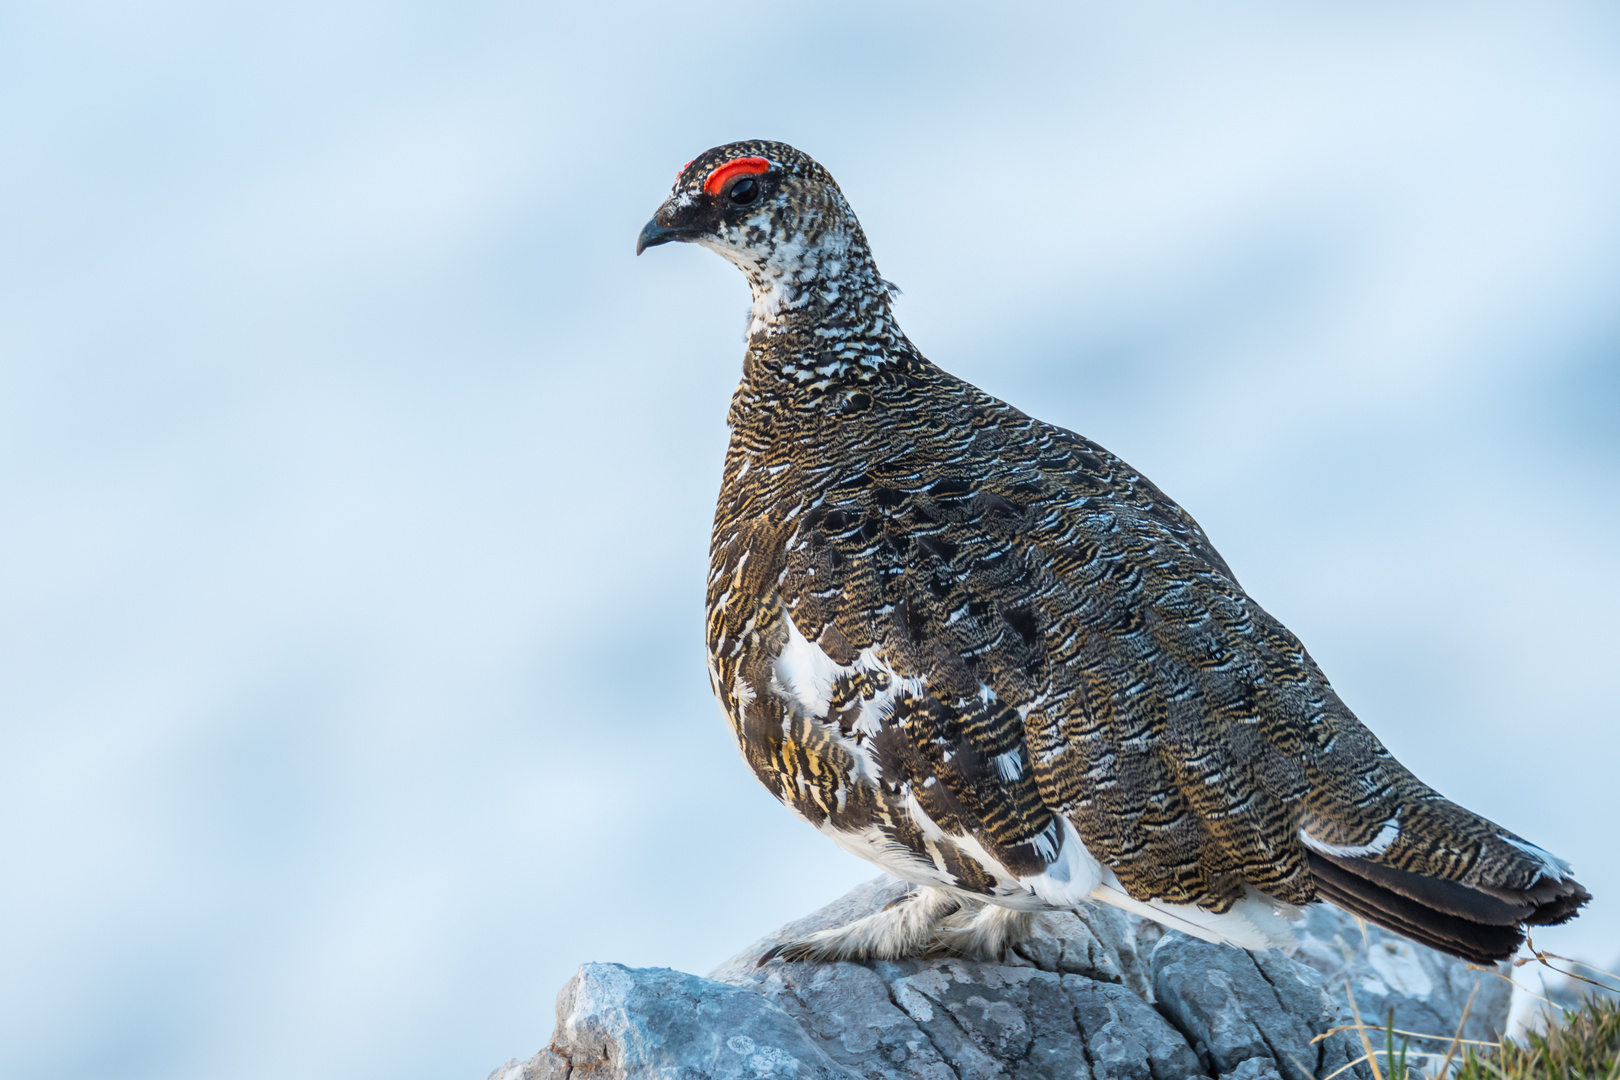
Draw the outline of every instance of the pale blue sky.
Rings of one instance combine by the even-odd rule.
[[[545,1043],[556,990],[585,959],[706,970],[753,938],[872,874],[776,806],[745,772],[707,692],[700,624],[707,535],[747,299],[739,274],[708,252],[682,246],[632,258],[635,237],[682,163],[713,144],[751,136],[793,141],[829,166],[861,216],[910,336],[938,363],[1125,456],[1199,517],[1251,593],[1301,635],[1352,707],[1431,784],[1573,861],[1599,899],[1578,923],[1535,935],[1543,946],[1604,961],[1620,955],[1616,663],[1620,642],[1620,16],[1606,3],[1064,4],[1008,12],[948,4],[635,5],[278,3],[56,4],[0,7],[0,879],[0,1075],[72,1078],[474,1078]]]

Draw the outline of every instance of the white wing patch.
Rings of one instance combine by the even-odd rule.
[[[739,671],[734,681],[733,688],[733,694],[739,716],[751,705],[756,698],[754,691],[747,681],[744,675]]]
[[[1292,946],[1294,939],[1289,922],[1299,917],[1299,909],[1252,890],[1229,911],[1217,915],[1192,905],[1136,900],[1128,895],[1112,870],[1098,863],[1067,818],[1056,816],[1052,830],[1033,841],[1037,852],[1050,861],[1042,873],[1017,879],[971,835],[946,834],[926,813],[908,787],[900,802],[925,838],[934,844],[948,842],[997,880],[994,904],[1018,910],[1070,910],[1090,900],[1108,903],[1210,942],[1255,949]],[[774,664],[771,691],[782,698],[794,717],[827,720],[835,683],[858,673],[886,677],[887,686],[863,701],[850,736],[828,724],[828,734],[855,758],[849,782],[876,782],[876,766],[866,742],[887,724],[899,699],[924,693],[926,680],[900,677],[869,647],[849,665],[839,665],[817,644],[808,640],[788,615],[788,642]],[[914,884],[955,889],[956,881],[949,871],[873,826],[858,830],[840,830],[823,823],[819,829],[847,850]],[[1301,841],[1321,853],[1348,857],[1379,854],[1399,837],[1399,821],[1391,818],[1371,844],[1355,846],[1328,845],[1300,832]],[[1020,778],[1027,766],[1020,748],[991,758],[998,775],[1007,782]],[[1508,841],[1542,860],[1547,868],[1566,866],[1538,848]],[[986,685],[979,696],[987,704],[996,698]]]
[[[1503,835],[1499,839],[1531,856],[1539,862],[1543,874],[1554,880],[1562,880],[1571,876],[1573,872],[1570,864],[1535,845]]]
[[[786,616],[788,641],[773,667],[771,690],[789,706],[785,726],[799,717],[827,721],[834,687],[839,681],[861,674],[875,677],[885,688],[864,699],[851,729],[852,737],[830,723],[826,732],[836,744],[854,755],[862,780],[877,783],[878,771],[868,741],[882,731],[901,697],[918,696],[926,691],[926,679],[901,677],[870,648],[863,650],[851,665],[839,665],[816,643],[808,640],[790,616]]]
[[[1061,909],[1073,908],[1084,902],[1111,874],[1092,856],[1067,818],[1059,815],[1054,818],[1057,829],[1057,847],[1054,858],[1042,873],[1020,879],[1020,884],[1047,905]]]
[[[1002,780],[1010,782],[1018,779],[1023,775],[1024,767],[1021,748],[1015,747],[1007,752],[991,758],[998,774]]]
[[[946,833],[924,810],[909,788],[903,794],[902,804],[925,838],[934,843],[949,842],[996,879],[998,891],[996,902],[1004,906],[1029,910],[1071,909],[1084,902],[1103,879],[1104,870],[1091,854],[1066,818],[1056,817],[1051,837],[1044,834],[1035,841],[1038,851],[1051,861],[1041,874],[1016,878],[970,834],[956,835]]]
[[[921,831],[931,842],[950,841],[998,880],[998,890],[991,903],[1018,910],[1071,910],[1091,900],[1107,903],[1209,942],[1251,949],[1290,948],[1296,943],[1290,923],[1302,915],[1299,909],[1253,889],[1228,912],[1216,914],[1192,905],[1136,900],[1127,893],[1112,870],[1101,865],[1088,850],[1067,818],[1056,818],[1061,841],[1054,860],[1042,874],[1016,879],[971,836],[946,835],[907,791],[903,804]],[[913,883],[955,885],[949,875],[919,859],[907,849],[891,850],[893,843],[874,829],[871,837],[831,833],[845,847]],[[904,859],[910,869],[900,867]]]
[[[788,641],[773,666],[774,690],[791,705],[800,716],[824,719],[829,709],[833,684],[847,670],[834,662],[819,645],[808,641],[789,615],[787,621]]]
[[[880,772],[868,741],[882,730],[900,697],[920,695],[926,689],[926,679],[900,677],[869,648],[862,651],[851,665],[839,665],[818,644],[807,639],[789,614],[786,618],[788,640],[773,666],[770,690],[787,704],[784,729],[801,719],[827,721],[834,687],[839,681],[860,674],[880,677],[879,681],[886,681],[885,689],[863,700],[850,735],[828,722],[822,730],[833,743],[850,754],[854,762],[847,783],[877,784]],[[848,793],[841,785],[838,793],[840,810]]]
[[[933,844],[949,843],[955,846],[963,856],[976,862],[997,880],[998,902],[1005,906],[1037,908],[1044,906],[1036,900],[1033,894],[1024,889],[1000,863],[990,855],[971,834],[957,835],[946,833],[923,809],[908,785],[902,792],[902,805],[926,840]],[[938,870],[953,887],[956,880],[939,866]]]
[[[1370,843],[1363,845],[1337,845],[1329,844],[1311,837],[1302,828],[1298,833],[1299,839],[1309,848],[1321,854],[1344,858],[1358,858],[1381,854],[1389,848],[1399,836],[1399,819],[1397,815],[1386,822],[1378,834]]]
[[[869,647],[861,652],[849,670],[886,679],[887,687],[864,701],[853,728],[858,735],[869,737],[877,735],[891,717],[896,703],[903,697],[918,697],[926,691],[926,679],[901,677]]]

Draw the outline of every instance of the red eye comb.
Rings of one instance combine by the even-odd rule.
[[[739,175],[757,175],[769,170],[771,162],[759,157],[743,157],[728,162],[720,166],[710,173],[704,183],[704,192],[713,196],[732,178]]]

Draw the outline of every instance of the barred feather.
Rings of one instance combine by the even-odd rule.
[[[714,526],[706,629],[714,687],[755,776],[798,815],[905,878],[1014,907],[1070,906],[1085,897],[1248,920],[1255,897],[1293,906],[1324,898],[1403,934],[1473,960],[1508,956],[1522,940],[1521,924],[1567,920],[1588,897],[1562,863],[1484,818],[1446,801],[1406,770],[1350,712],[1298,640],[1248,596],[1194,519],[1138,472],[1092,441],[1022,413],[929,363],[898,328],[860,226],[831,177],[811,159],[780,143],[746,142],[713,149],[690,164],[641,241],[696,240],[737,263],[753,287],[755,304]],[[770,163],[735,200],[713,177],[739,156]]]

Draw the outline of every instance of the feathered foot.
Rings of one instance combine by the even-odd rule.
[[[844,926],[822,930],[776,946],[765,953],[757,963],[761,966],[773,959],[823,961],[895,959],[921,955],[927,952],[943,920],[961,907],[958,897],[945,889],[922,887],[881,911],[860,918]]]
[[[966,907],[943,921],[930,943],[930,953],[941,953],[979,960],[1001,960],[1011,947],[1027,939],[1033,931],[1035,916],[1033,912],[1015,910],[987,903],[970,910]]]
[[[973,901],[943,889],[923,886],[880,911],[839,927],[822,930],[771,948],[757,961],[761,966],[771,960],[832,962],[895,959],[933,955],[952,955],[985,960],[1000,959],[1010,947],[1027,938],[1033,930],[1034,914]]]

